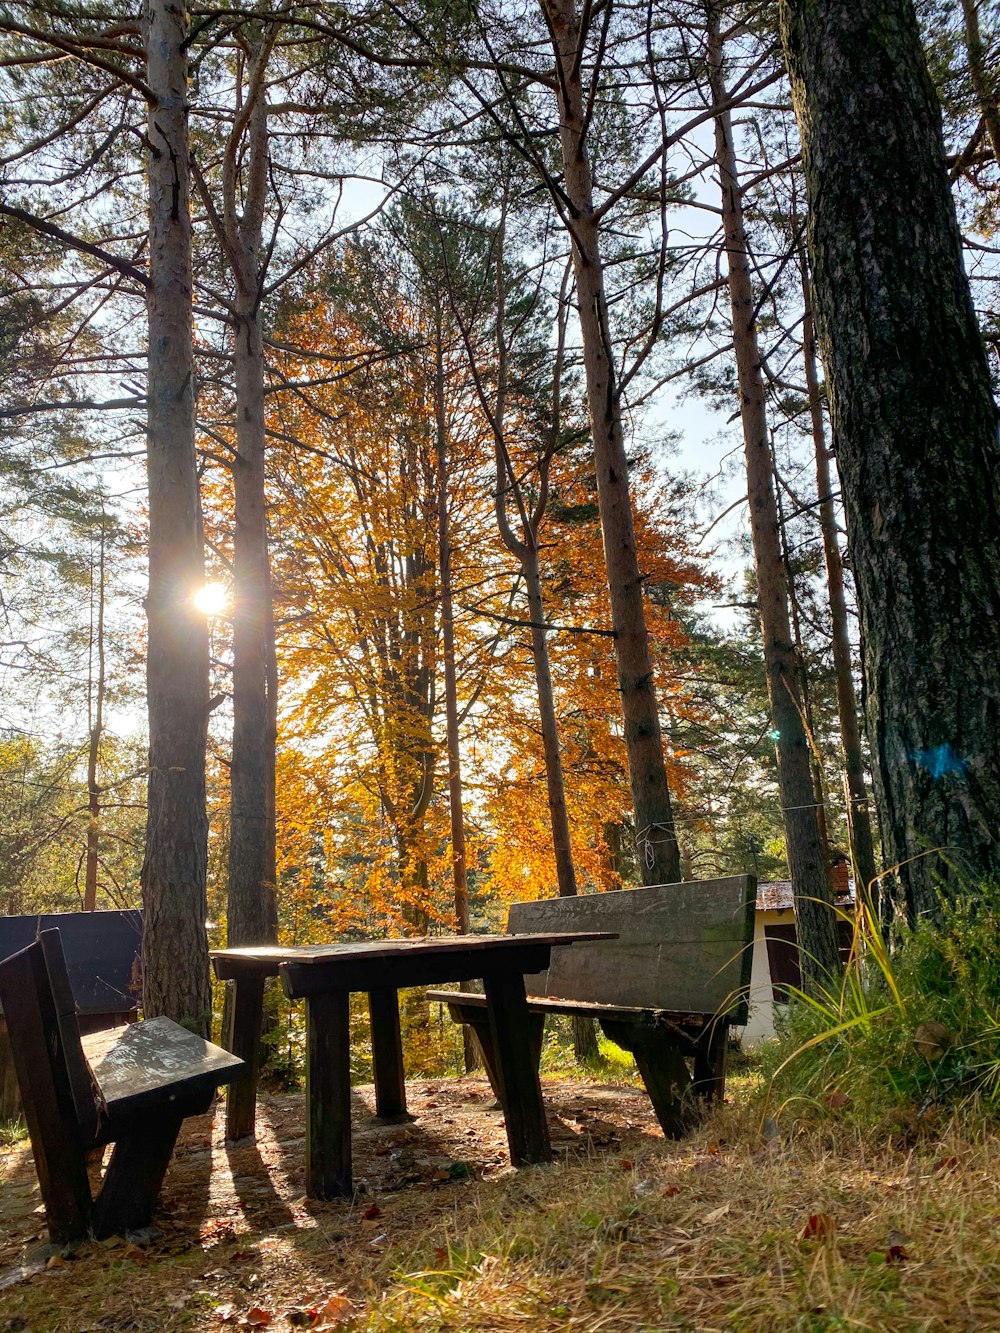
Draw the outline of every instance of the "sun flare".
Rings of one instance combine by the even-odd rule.
[[[197,610],[206,615],[217,615],[225,610],[229,600],[227,588],[222,583],[212,582],[205,585],[193,594],[193,603]]]

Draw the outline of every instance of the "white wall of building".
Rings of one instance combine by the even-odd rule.
[[[742,1030],[742,1042],[746,1048],[775,1036],[775,1011],[765,935],[765,925],[794,925],[794,911],[790,910],[757,910],[755,920],[750,989],[750,1010],[747,1024]]]

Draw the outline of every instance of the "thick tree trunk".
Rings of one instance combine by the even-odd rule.
[[[583,38],[574,0],[541,0],[551,37],[558,73],[558,95],[565,192],[570,206],[574,265],[599,502],[630,783],[635,812],[638,859],[644,884],[674,882],[680,877],[680,862],[667,779],[644,606],[643,577],[638,565],[619,397],[616,384],[600,242],[599,220],[595,212],[592,174],[586,143],[588,122],[579,55]]]
[[[845,781],[851,857],[856,881],[860,888],[872,889],[876,870],[857,701],[853,673],[843,563],[838,536],[833,490],[832,453],[827,444],[817,359],[811,293],[807,271],[803,265],[802,279],[805,313],[803,323],[804,368],[809,401],[816,464],[817,494],[820,501],[819,512],[825,562],[839,722],[845,767]]]
[[[795,896],[797,929],[802,974],[807,986],[828,979],[838,968],[837,940],[825,845],[821,833],[810,763],[810,752],[789,617],[786,575],[781,555],[778,520],[751,280],[730,112],[719,110],[715,116],[715,138],[722,196],[722,210],[750,504],[750,515],[768,692],[776,741],[777,766],[788,863]],[[709,9],[708,69],[714,103],[721,107],[727,99],[717,9]]]
[[[236,319],[234,345],[237,450],[234,462],[233,736],[232,741],[227,936],[230,947],[276,943],[276,914],[272,835],[269,824],[275,757],[273,722],[274,700],[268,698],[269,662],[274,633],[265,493],[265,364],[259,317],[261,244],[269,157],[267,113],[262,77],[268,49],[264,47],[250,63],[247,94],[249,110],[243,199],[238,201],[238,161],[244,148],[240,117],[228,146],[223,176],[223,218],[228,252],[234,270]]]
[[[935,878],[1000,872],[1000,607],[1000,453],[985,354],[963,269],[959,233],[947,182],[938,102],[928,76],[910,0],[782,0],[782,33],[802,138],[810,210],[809,239],[817,317],[862,623],[867,724],[886,862],[897,865],[911,916],[936,911]]]
[[[150,0],[146,11],[147,81],[154,98],[148,120],[148,175],[150,210],[148,322],[148,428],[149,560],[147,684],[150,744],[146,846],[142,875],[144,918],[143,951],[144,1012],[148,1018],[162,1013],[207,1031],[211,1008],[206,928],[207,819],[205,801],[205,757],[208,712],[209,656],[207,623],[191,602],[205,575],[195,455],[191,302],[191,240],[188,175],[186,12],[183,5]]]

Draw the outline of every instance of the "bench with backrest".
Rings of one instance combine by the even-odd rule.
[[[141,986],[140,964],[142,933],[142,916],[139,910],[106,910],[90,912],[41,913],[0,917],[0,961],[30,944],[42,930],[59,929],[71,987],[77,1006],[81,1032],[87,1033],[121,1025],[135,1018]],[[14,1120],[22,1113],[4,1015],[0,1009],[0,1120]]]
[[[639,888],[514,904],[509,911],[508,932],[549,931],[612,931],[619,938],[554,950],[549,971],[524,978],[533,1021],[533,1051],[540,1060],[544,1017],[551,1014],[596,1018],[609,1038],[633,1055],[665,1135],[678,1138],[692,1127],[703,1105],[724,1095],[728,1026],[746,1022],[757,883],[751,875],[716,880]],[[447,1004],[452,1018],[471,1027],[482,1050],[485,1066],[497,1097],[503,1101],[483,995],[432,989],[428,998]]]
[[[60,1244],[92,1233],[99,1238],[144,1227],[150,1221],[183,1119],[207,1111],[219,1086],[236,1078],[245,1067],[242,1061],[164,1017],[82,1036],[58,930],[48,930],[27,947],[0,963],[0,999],[7,1017],[14,1063],[51,1237]],[[110,1143],[115,1145],[96,1197],[91,1194],[87,1165],[88,1151]]]

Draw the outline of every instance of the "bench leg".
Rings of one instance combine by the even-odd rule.
[[[148,1226],[154,1212],[162,1184],[186,1110],[171,1110],[150,1116],[141,1126],[120,1138],[115,1144],[103,1182],[93,1207],[92,1221],[94,1234],[98,1240]]]
[[[448,1005],[452,1019],[470,1029],[482,1059],[482,1064],[495,1097],[502,1103],[502,1088],[490,1028],[488,1015],[485,1008]],[[543,1035],[544,1015],[533,1013],[528,1009],[528,1028],[531,1056],[536,1072],[540,1065]]]
[[[398,994],[395,988],[383,987],[368,992],[372,1042],[376,1111],[377,1117],[386,1123],[397,1123],[414,1118],[407,1114],[405,1083],[400,1026]]]
[[[328,1199],[353,1196],[351,1141],[349,995],[346,991],[329,991],[308,997],[306,1001],[306,1087],[307,1109],[306,1158],[306,1193],[310,1198]]]
[[[537,1053],[541,1043],[532,1034],[540,1031],[541,1016],[529,1014],[522,975],[484,977],[490,1038],[504,1112],[512,1164],[516,1166],[551,1161],[551,1148],[539,1081]]]
[[[724,1096],[728,1048],[728,1026],[720,1021],[711,1025],[698,1044],[694,1060],[694,1092],[706,1105],[722,1101]]]
[[[602,1020],[602,1026],[610,1039],[633,1054],[664,1135],[669,1138],[680,1138],[691,1130],[693,1119],[689,1093],[691,1080],[683,1054],[666,1031],[645,1025]]]
[[[227,1094],[226,1111],[226,1141],[235,1141],[253,1136],[255,1129],[256,1098],[260,1063],[264,986],[263,977],[247,977],[235,980],[224,1043],[227,1049],[245,1061],[247,1070],[243,1077],[230,1084]]]
[[[485,1010],[472,1014],[464,1015],[458,1020],[471,1029],[475,1042],[478,1046],[484,1068],[494,1096],[502,1105],[503,1099],[499,1072],[498,1072],[488,1016]]]

